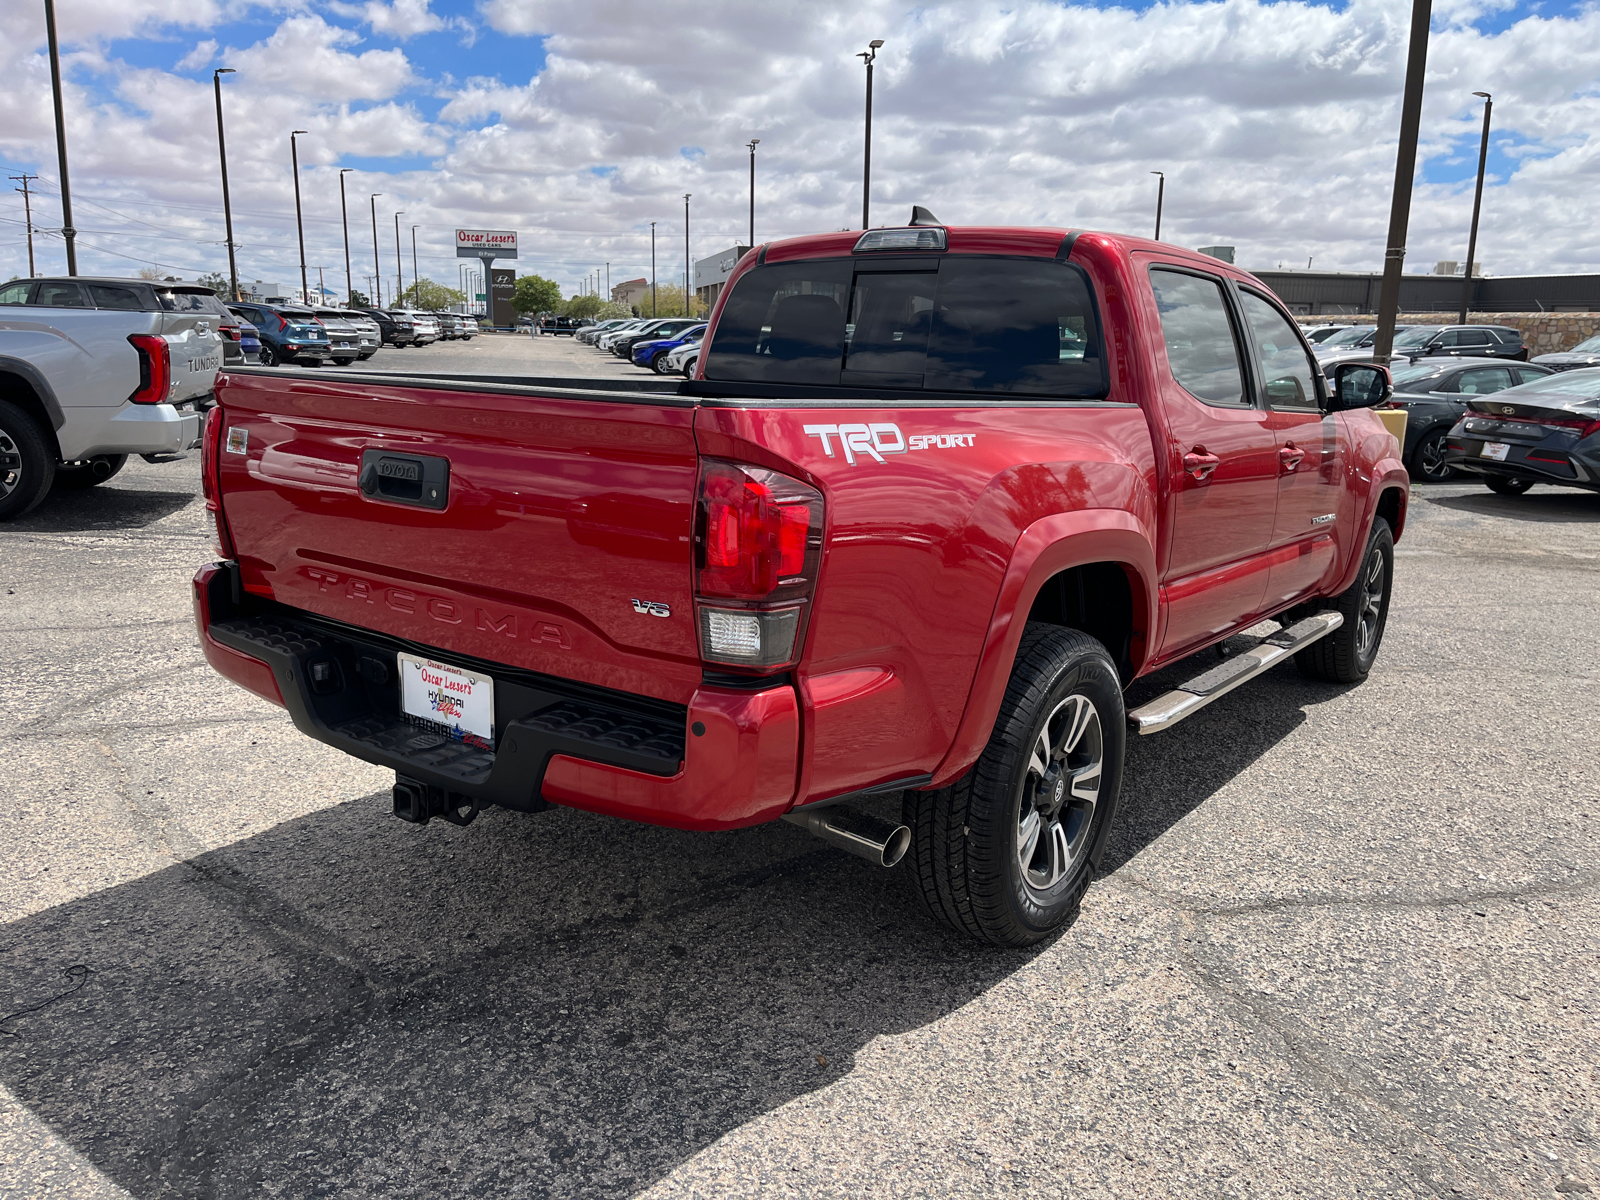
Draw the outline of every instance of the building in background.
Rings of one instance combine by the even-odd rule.
[[[1469,311],[1479,313],[1600,312],[1600,274],[1502,276],[1472,279]],[[1293,314],[1302,315],[1342,315],[1375,313],[1382,281],[1381,273],[1257,270],[1252,272],[1276,293]],[[1460,307],[1463,282],[1461,274],[1405,274],[1401,279],[1399,311],[1407,314],[1456,312]]]
[[[696,261],[694,269],[694,288],[696,300],[702,307],[702,312],[709,313],[729,276],[750,247],[742,245],[736,245],[714,255]]]
[[[649,288],[649,281],[643,277],[622,282],[612,288],[610,297],[613,302],[635,308],[639,306],[644,296],[648,294]]]

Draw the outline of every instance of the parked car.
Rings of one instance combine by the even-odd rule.
[[[705,323],[695,318],[677,318],[650,322],[640,329],[621,332],[610,340],[609,351],[624,360],[629,358],[633,347],[643,341],[669,339],[696,325]]]
[[[663,331],[659,330],[633,343],[628,354],[635,365],[663,374],[667,372],[664,360],[671,351],[688,342],[698,342],[706,328],[706,322],[699,322],[679,332],[658,336]]]
[[[1526,360],[1527,354],[1520,331],[1515,328],[1485,325],[1448,325],[1444,326],[1411,326],[1395,336],[1390,366],[1437,357],[1478,357]]]
[[[461,337],[463,325],[461,315],[449,312],[440,312],[433,314],[440,327],[440,336],[442,340],[455,340]]]
[[[1304,329],[1305,336],[1314,346],[1322,343],[1332,336],[1349,326],[1338,324],[1325,324]]]
[[[606,321],[590,324],[575,330],[573,335],[576,342],[592,345],[601,334],[629,323],[636,319],[622,318],[614,318]]]
[[[320,323],[311,309],[294,306],[275,306],[253,303],[241,303],[231,306],[233,311],[256,326],[262,345],[258,360],[262,366],[276,366],[295,362],[304,367],[320,367],[333,359],[333,351],[326,328]]]
[[[578,319],[565,316],[545,316],[538,319],[537,328],[539,333],[554,336],[576,336],[583,327],[583,323]]]
[[[414,346],[428,345],[440,339],[440,324],[435,314],[414,310],[403,310],[405,315],[411,320],[415,334]]]
[[[1522,495],[1538,482],[1558,483],[1600,492],[1600,367],[1553,374],[1468,403],[1468,412],[1447,436],[1445,464],[1482,476],[1489,489],[1507,496]]]
[[[669,353],[663,361],[662,373],[680,373],[686,378],[692,379],[700,355],[701,339],[691,342],[687,342]]]
[[[1567,351],[1541,355],[1531,359],[1532,363],[1548,367],[1557,372],[1600,366],[1600,336],[1595,336],[1581,342]]]
[[[415,339],[415,328],[410,317],[401,311],[366,307],[350,310],[363,313],[373,319],[379,326],[381,343],[399,348],[412,344]]]
[[[660,323],[665,318],[657,320],[647,319],[637,319],[625,323],[598,335],[594,343],[597,348],[609,352],[615,340],[620,337],[643,332]]]
[[[365,349],[369,355],[377,350],[376,339],[370,334],[363,336],[362,326],[371,322],[363,315],[354,313],[349,310],[321,307],[311,310],[326,330],[330,344],[332,361],[339,366],[349,365],[362,356]]]
[[[240,317],[236,317],[239,331],[239,343],[243,362],[250,363],[259,362],[259,357],[262,345],[258,332],[254,324]]]
[[[885,867],[906,856],[909,890],[933,917],[996,945],[1036,944],[1071,921],[1108,842],[1129,734],[1163,730],[1293,657],[1307,677],[1350,685],[1368,676],[1381,646],[1409,484],[1393,438],[1372,408],[1390,396],[1384,367],[1346,364],[1329,386],[1288,314],[1262,283],[1228,263],[1141,238],[1062,230],[929,227],[920,225],[784,239],[733,269],[695,381],[523,380],[518,387],[396,376],[377,387],[297,388],[285,379],[226,377],[206,431],[206,502],[217,511],[217,554],[193,582],[199,641],[215,670],[288,711],[299,731],[395,773],[394,813],[405,821],[468,824],[486,805],[533,812],[558,804],[694,831],[746,827],[783,818]],[[1271,618],[1283,628],[1130,711],[1123,688]],[[861,795],[899,798],[899,822],[853,808]],[[1193,758],[1166,767],[1192,778],[1209,766]]]
[[[132,453],[157,461],[199,445],[202,407],[210,402],[226,344],[220,327],[237,323],[208,288],[97,277],[18,279],[0,286],[0,521],[20,516],[42,501],[52,487],[88,488],[114,477]]]
[[[460,335],[463,340],[470,340],[475,335],[480,332],[480,327],[478,319],[473,316],[463,316],[462,321],[462,331]]]
[[[1378,328],[1374,325],[1351,325],[1338,330],[1330,334],[1314,347],[1314,352],[1319,356],[1325,352],[1354,349],[1372,345]],[[1407,328],[1404,326],[1397,326],[1397,330]]]
[[[1551,374],[1550,368],[1526,363],[1509,363],[1489,358],[1459,359],[1429,359],[1394,370],[1394,394],[1387,406],[1405,409],[1408,414],[1403,456],[1412,478],[1440,482],[1453,478],[1457,471],[1445,463],[1445,443],[1450,431],[1466,413],[1468,402],[1475,396],[1493,394]]]

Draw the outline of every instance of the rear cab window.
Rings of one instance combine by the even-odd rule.
[[[1045,259],[973,255],[860,257],[806,260],[755,267],[735,283],[715,330],[703,377],[715,381],[1023,394],[1069,398],[1100,398],[1106,393],[1099,325],[1088,280],[1077,265]]]

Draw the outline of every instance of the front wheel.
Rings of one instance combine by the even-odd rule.
[[[1439,429],[1425,435],[1414,449],[1409,466],[1411,476],[1433,482],[1442,482],[1455,478],[1457,470],[1445,462],[1445,444],[1448,434],[1448,429]]]
[[[1488,488],[1497,494],[1505,496],[1519,496],[1530,490],[1534,484],[1535,480],[1517,477],[1485,476],[1485,482]]]
[[[0,521],[21,516],[39,504],[49,492],[54,476],[53,464],[54,456],[39,427],[30,415],[14,405],[0,400]]]
[[[54,487],[68,489],[87,489],[107,481],[122,469],[129,457],[125,454],[95,456],[80,465],[56,468]]]
[[[1071,923],[1093,874],[1092,854],[1119,794],[1126,738],[1126,721],[1120,682],[1111,657],[1101,643],[1083,632],[1032,622],[1026,627],[993,734],[978,760],[965,776],[941,791],[905,793],[902,816],[914,835],[908,858],[912,892],[931,915],[954,928],[997,945],[1022,946],[1042,940]]]
[[[1295,662],[1303,675],[1331,682],[1350,684],[1364,682],[1376,658],[1383,637],[1392,588],[1393,570],[1393,537],[1388,521],[1376,517],[1357,577],[1345,593],[1317,607],[1336,609],[1344,617],[1342,626],[1296,654]]]

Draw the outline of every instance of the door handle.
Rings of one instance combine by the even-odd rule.
[[[1186,454],[1183,460],[1184,470],[1199,482],[1205,482],[1220,463],[1218,456],[1206,452],[1203,447],[1198,447]]]
[[[1301,450],[1291,442],[1280,448],[1279,457],[1286,471],[1294,471],[1298,466],[1305,456],[1305,452]]]

